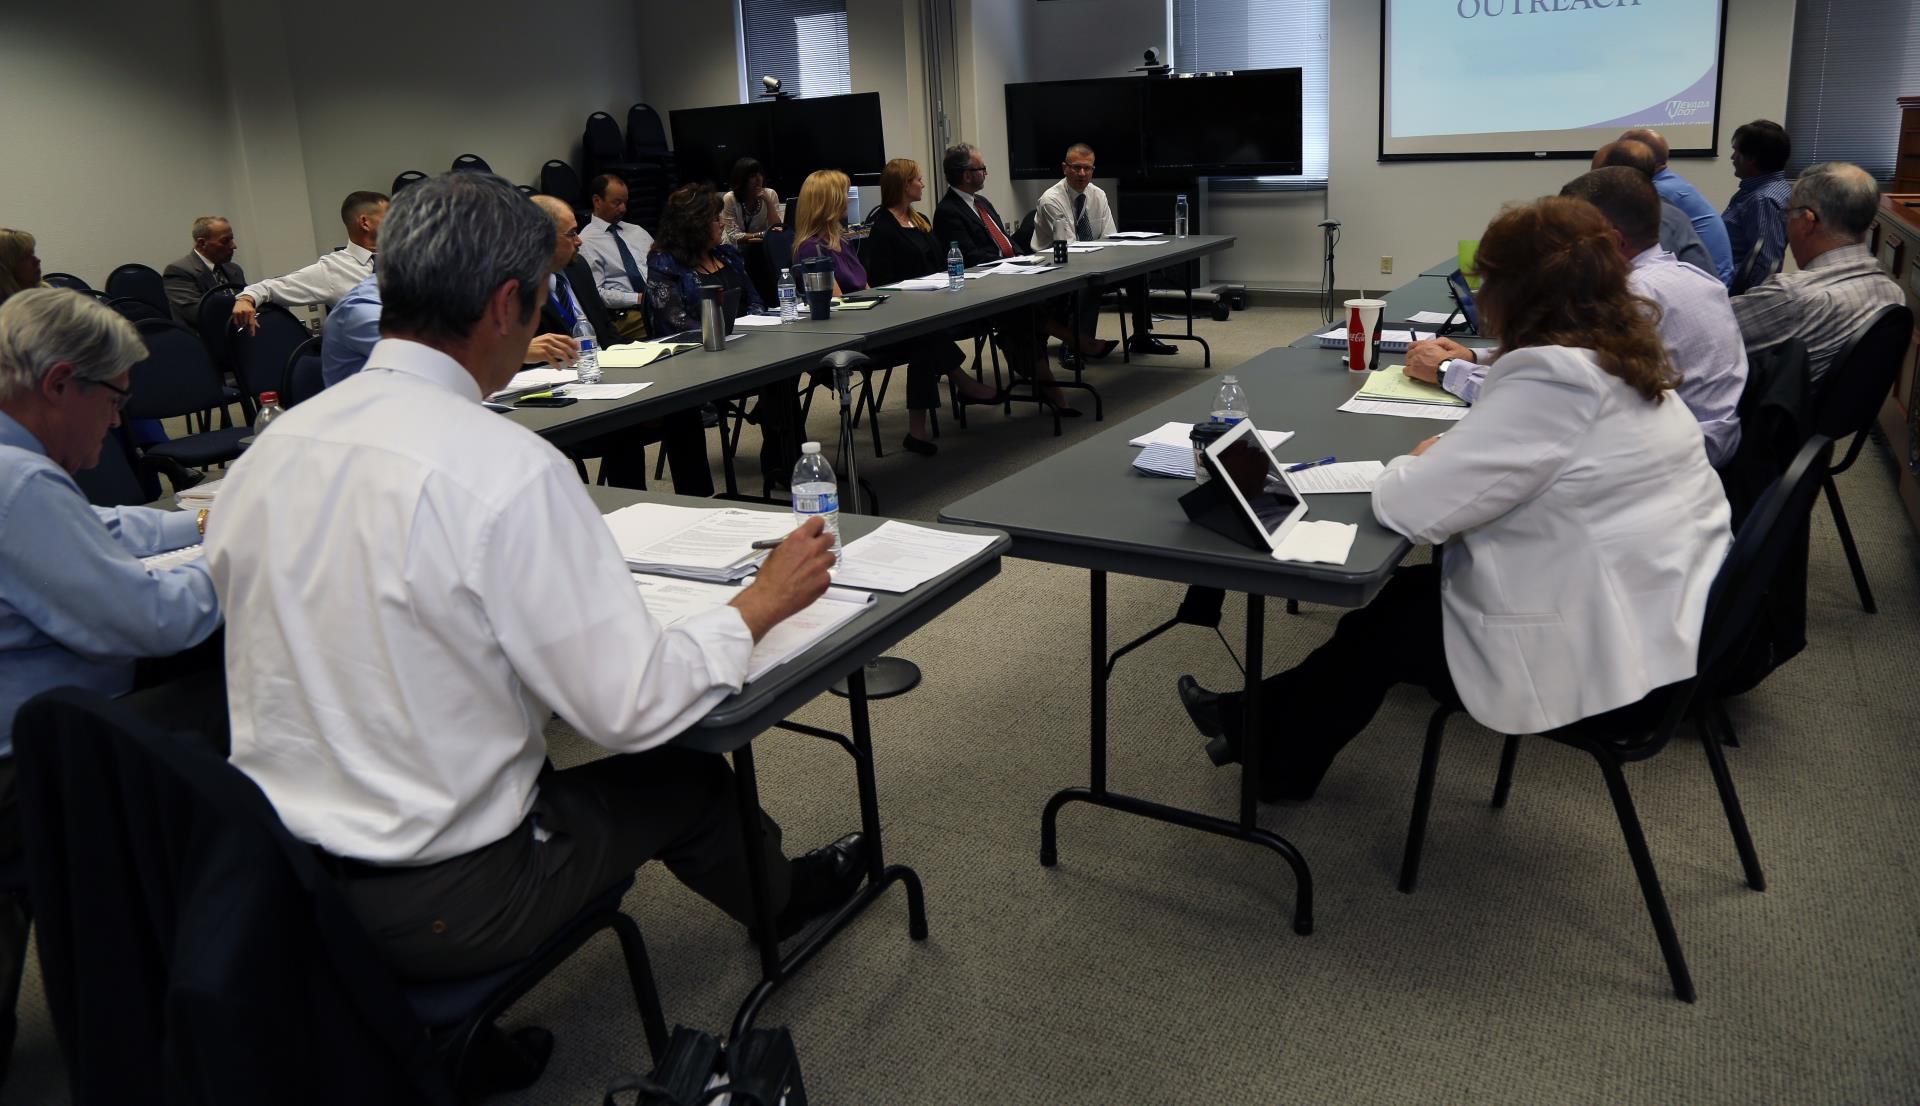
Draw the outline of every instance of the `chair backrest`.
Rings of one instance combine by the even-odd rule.
[[[260,788],[197,735],[163,731],[129,707],[74,688],[39,695],[21,710],[15,732],[27,855],[48,1004],[67,1055],[74,1101],[424,1102],[450,1104],[454,1094],[429,1038],[347,904],[307,846],[290,835]]]
[[[451,164],[450,171],[457,172],[467,171],[484,172],[492,172],[490,166],[483,158],[473,154],[463,154],[456,157]]]
[[[322,391],[325,386],[322,374],[321,337],[312,337],[291,352],[285,366],[279,392],[280,402],[283,408],[290,408]]]
[[[617,121],[607,112],[594,112],[588,118],[584,127],[582,145],[589,173],[597,173],[602,166],[622,160],[624,144]]]
[[[628,109],[626,127],[626,152],[629,159],[653,159],[671,157],[666,132],[658,112],[646,103],[635,103]]]
[[[129,419],[164,419],[220,407],[224,400],[220,375],[197,334],[166,318],[137,321],[134,326],[148,349],[148,357],[131,367],[131,393],[122,414]]]
[[[106,280],[105,291],[110,297],[139,299],[155,307],[164,314],[170,312],[170,304],[166,294],[164,282],[160,274],[150,267],[139,263],[128,263],[115,268]]]
[[[229,285],[220,285],[202,295],[195,313],[195,327],[217,368],[230,369],[233,359],[233,346],[235,331],[231,321],[232,307],[238,290]]]
[[[1740,527],[1710,589],[1701,639],[1697,676],[1709,693],[1743,654],[1763,607],[1762,598],[1800,531],[1807,525],[1813,502],[1824,478],[1833,447],[1832,438],[1817,434],[1808,439],[1785,472],[1765,490]]]
[[[152,319],[171,319],[171,312],[154,305],[142,298],[127,296],[122,296],[109,299],[109,306],[129,321],[136,322]]]
[[[1037,225],[1037,208],[1028,211],[1020,221],[1009,239],[1018,253],[1027,254],[1032,252],[1032,237]]]
[[[400,173],[395,177],[390,188],[390,194],[396,195],[403,189],[409,185],[428,178],[428,174],[415,170],[408,170]]]
[[[135,465],[131,446],[126,436],[125,427],[108,429],[103,442],[98,463],[93,467],[74,473],[73,478],[92,504],[101,507],[110,507],[145,504],[154,498],[143,484]]]
[[[794,246],[793,231],[788,227],[784,226],[778,229],[767,231],[763,238],[762,245],[768,265],[776,282],[781,272],[792,267]]]
[[[1743,292],[1771,274],[1765,273],[1756,273],[1765,244],[1765,238],[1758,238],[1754,243],[1741,263],[1731,288]]]
[[[50,286],[83,291],[92,291],[91,286],[80,278],[72,274],[61,272],[43,274],[43,281]]]
[[[577,206],[585,201],[584,191],[579,175],[568,162],[556,159],[543,163],[538,183],[540,192],[557,197]]]
[[[234,338],[235,360],[235,375],[243,394],[256,397],[267,391],[279,391],[288,361],[293,352],[312,338],[311,332],[290,311],[278,304],[270,304],[260,310],[256,316],[257,332],[252,335],[241,333]]]
[[[1852,434],[1864,434],[1873,424],[1876,416],[1891,389],[1911,339],[1914,315],[1904,304],[1890,304],[1880,309],[1859,328],[1833,362],[1820,383],[1812,426],[1815,432],[1837,440]]]

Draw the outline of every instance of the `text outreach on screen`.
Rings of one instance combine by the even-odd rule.
[[[1585,157],[1630,126],[1659,128],[1675,155],[1712,154],[1717,139],[1718,99],[1725,17],[1722,0],[1383,0],[1381,158]]]

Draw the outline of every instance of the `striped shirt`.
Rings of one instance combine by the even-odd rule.
[[[1786,251],[1785,216],[1791,189],[1782,171],[1777,171],[1742,180],[1722,215],[1728,234],[1736,271],[1732,292],[1742,293],[1779,268]],[[1761,251],[1752,264],[1750,278],[1747,257],[1757,243]]]
[[[1798,336],[1809,352],[1809,381],[1816,386],[1848,341],[1867,319],[1882,306],[1903,302],[1902,292],[1863,243],[1829,249],[1793,273],[1779,273],[1731,302],[1748,350],[1759,350]]]

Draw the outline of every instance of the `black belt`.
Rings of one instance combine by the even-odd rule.
[[[431,868],[433,864],[414,866],[390,865],[378,865],[334,855],[318,846],[309,846],[312,853],[323,870],[336,880],[350,880],[375,878],[419,872]]]

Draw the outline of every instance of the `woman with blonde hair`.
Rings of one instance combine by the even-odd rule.
[[[36,255],[36,241],[33,235],[24,231],[0,227],[0,302],[19,291],[43,285],[40,260]]]
[[[925,187],[914,162],[897,158],[882,172],[883,208],[874,215],[867,244],[868,255],[885,278],[871,277],[872,282],[889,283],[939,270],[941,264],[926,219],[910,207]],[[839,171],[825,170],[810,174],[800,189],[795,220],[795,261],[824,256],[833,259],[836,295],[868,288],[871,275],[845,228],[849,179]],[[938,452],[928,435],[927,411],[939,405],[937,381],[942,374],[951,380],[964,401],[986,404],[1003,402],[1003,394],[964,373],[964,357],[951,335],[928,335],[889,348],[896,358],[904,356],[908,366],[907,395],[909,430],[902,448],[927,457]],[[886,360],[889,349],[875,351],[876,360]],[[913,234],[926,241],[917,244]]]
[[[1178,693],[1198,728],[1236,753],[1242,740],[1262,740],[1262,798],[1309,799],[1341,749],[1367,726],[1395,683],[1418,683],[1442,702],[1456,698],[1478,722],[1504,735],[1540,733],[1637,704],[1658,688],[1694,676],[1708,592],[1730,544],[1729,509],[1692,413],[1668,394],[1679,379],[1655,327],[1659,308],[1632,292],[1615,231],[1595,207],[1581,198],[1549,197],[1502,211],[1484,230],[1476,257],[1482,325],[1500,344],[1477,403],[1443,436],[1426,439],[1387,466],[1370,493],[1377,521],[1412,540],[1445,547],[1436,564],[1403,566],[1369,605],[1342,616],[1331,639],[1293,668],[1263,682],[1263,701],[1284,704],[1285,727],[1242,734],[1238,695],[1213,695],[1183,676]]]

